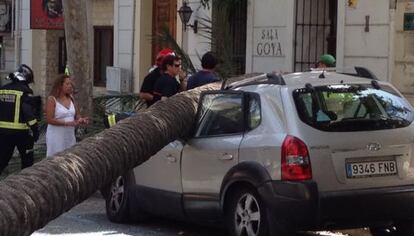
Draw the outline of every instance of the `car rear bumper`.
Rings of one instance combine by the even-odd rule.
[[[270,213],[277,219],[284,219],[289,222],[300,228],[336,227],[347,226],[364,226],[397,219],[414,219],[414,185],[405,186],[381,188],[358,190],[354,190],[320,193],[318,191],[317,184],[312,181],[293,182],[279,181],[271,181],[263,185],[258,189],[261,196],[268,207]]]

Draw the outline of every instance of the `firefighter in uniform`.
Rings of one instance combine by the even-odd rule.
[[[33,104],[31,96],[34,93],[28,85],[33,82],[33,73],[30,67],[22,63],[14,73],[9,74],[8,78],[12,82],[0,88],[0,148],[1,152],[0,157],[0,174],[6,167],[13,154],[15,147],[17,147],[21,157],[21,167],[22,169],[33,165],[33,147],[39,136],[38,125],[35,115],[36,111],[32,104]]]

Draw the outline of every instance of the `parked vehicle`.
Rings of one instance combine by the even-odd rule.
[[[106,199],[107,216],[113,222],[125,222],[132,218],[142,220],[151,215],[170,217],[205,224],[226,225],[232,235],[287,235],[295,230],[345,228],[368,226],[374,235],[380,235],[386,227],[396,226],[396,235],[414,235],[414,162],[413,155],[414,141],[413,108],[401,94],[391,84],[377,80],[368,70],[357,68],[357,75],[315,71],[282,75],[261,75],[231,84],[221,91],[203,92],[200,98],[198,113],[193,136],[187,141],[178,140],[169,144],[146,162],[115,180]]]

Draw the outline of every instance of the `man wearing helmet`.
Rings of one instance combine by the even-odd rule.
[[[16,146],[21,156],[21,169],[25,168],[33,164],[33,148],[34,142],[39,138],[38,124],[35,115],[35,110],[32,104],[31,96],[33,92],[28,85],[33,82],[33,72],[27,65],[21,64],[14,73],[9,74],[8,78],[12,82],[0,88],[0,149],[2,153],[0,157],[0,174],[6,167],[13,154],[15,148]]]
[[[153,92],[155,83],[159,77],[163,74],[160,68],[162,64],[163,59],[167,56],[170,55],[175,55],[174,51],[168,48],[165,48],[160,51],[157,55],[156,59],[156,63],[155,65],[145,77],[139,94],[140,98],[146,101],[148,107],[152,105],[155,102]]]

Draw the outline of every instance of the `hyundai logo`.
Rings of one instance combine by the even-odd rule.
[[[367,145],[367,149],[370,151],[379,151],[381,148],[382,147],[381,144],[377,143],[368,143]]]

